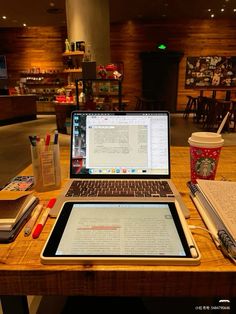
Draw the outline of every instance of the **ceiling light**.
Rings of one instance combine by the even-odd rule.
[[[26,23],[23,23],[23,26],[26,27],[27,26]]]
[[[7,17],[6,16],[2,16],[2,19],[7,19]]]
[[[221,12],[224,12],[224,8],[223,9],[222,7]]]
[[[208,9],[208,12],[211,12],[211,9]]]
[[[236,12],[236,9],[233,9],[233,12]]]
[[[214,18],[215,15],[213,14],[212,13],[210,17],[213,18]]]

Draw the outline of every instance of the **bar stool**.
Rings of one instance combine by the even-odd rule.
[[[197,105],[198,101],[198,97],[194,97],[189,95],[187,95],[188,100],[185,108],[183,116],[185,119],[188,118],[190,113],[194,113],[194,118],[195,120],[197,108],[198,104]]]
[[[204,96],[200,96],[198,97],[196,113],[196,117],[195,119],[197,123],[203,122],[206,120],[207,114],[208,114],[211,101],[212,98],[211,98]]]
[[[164,101],[159,100],[155,99],[151,99],[142,97],[135,96],[136,98],[136,104],[135,109],[136,111],[143,110],[163,110],[165,108]]]
[[[206,130],[214,129],[216,124],[216,122],[218,126],[217,120],[218,114],[218,110],[216,100],[213,98],[207,98],[207,102],[206,103],[207,105],[204,119],[203,120],[203,128],[208,129]]]
[[[227,113],[230,109],[231,105],[231,101],[213,99],[208,98],[208,110],[206,118],[203,124],[203,127],[209,130],[213,130],[218,129],[223,119]],[[228,118],[224,127],[224,131],[229,129],[229,118]]]
[[[219,124],[221,123],[227,113],[229,112],[230,114],[228,117],[223,129],[223,130],[228,131],[230,131],[230,120],[231,113],[232,101],[228,100],[217,100],[218,105],[221,107],[221,116],[219,118]],[[218,126],[219,128],[219,125]]]
[[[139,111],[142,110],[142,105],[141,98],[139,96],[135,96],[136,100],[135,109],[135,111]]]
[[[232,130],[234,133],[236,130],[236,101],[232,101],[231,104],[229,119],[229,130]],[[233,127],[231,128],[230,129],[231,123],[233,123]]]

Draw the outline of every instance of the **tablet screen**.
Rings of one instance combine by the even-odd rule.
[[[44,251],[43,256],[47,257],[51,256],[58,257],[66,256],[71,257],[130,257],[174,257],[182,258],[191,257],[189,246],[187,241],[174,203],[83,203],[67,202],[64,206],[59,216],[47,243]]]

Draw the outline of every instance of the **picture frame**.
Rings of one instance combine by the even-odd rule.
[[[187,57],[186,62],[185,88],[217,88],[236,87],[236,56],[229,57],[223,56],[196,56],[192,57]]]

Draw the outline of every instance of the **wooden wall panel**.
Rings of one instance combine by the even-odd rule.
[[[132,21],[121,23],[111,24],[111,57],[113,61],[120,60],[124,61],[125,75],[123,89],[125,96],[131,100],[131,108],[135,103],[135,96],[141,96],[141,71],[139,55],[140,51],[150,51],[155,50],[156,44],[162,42],[167,44],[169,50],[173,50],[183,52],[184,54],[179,66],[178,94],[177,105],[177,110],[180,111],[184,109],[186,102],[186,95],[199,95],[198,91],[186,89],[184,85],[185,79],[185,72],[186,56],[193,56],[219,55],[224,56],[236,56],[236,20],[169,20],[164,21],[154,21],[150,22]]]
[[[143,51],[149,51],[154,50],[158,42],[165,42],[170,50],[183,52],[184,54],[179,67],[179,75],[177,109],[182,111],[185,106],[187,94],[198,95],[197,91],[189,90],[184,88],[185,74],[185,65],[187,56],[213,55],[232,56],[236,56],[236,20],[176,20],[164,21],[159,20],[150,22],[140,21],[131,21],[120,23],[113,23],[110,25],[111,57],[112,61],[124,61],[125,74],[123,88],[123,92],[130,101],[130,105],[129,109],[133,109],[136,101],[135,96],[141,96],[141,78],[142,76],[140,64],[139,53]],[[39,67],[42,69],[55,69],[60,70],[63,68],[62,59],[62,53],[64,50],[64,43],[66,36],[66,27],[32,27],[28,28],[0,28],[0,54],[6,55],[9,78],[12,85],[19,77],[19,72],[34,67]]]
[[[45,70],[55,69],[56,70],[62,70],[63,66],[62,59],[62,53],[64,50],[64,43],[66,36],[66,27],[30,27],[28,28],[0,28],[0,54],[6,55],[7,61],[8,74],[9,76],[8,83],[13,86],[19,78],[19,72],[35,67]]]

